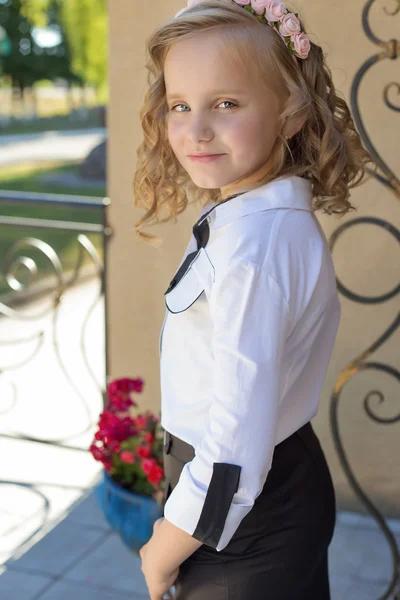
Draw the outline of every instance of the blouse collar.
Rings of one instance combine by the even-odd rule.
[[[207,217],[210,228],[214,230],[224,226],[243,216],[257,212],[279,208],[290,208],[312,212],[313,211],[312,202],[313,195],[311,182],[304,178],[297,176],[289,176],[276,179],[258,188],[229,197],[219,204],[213,201],[206,205],[207,210],[196,223],[197,226]]]

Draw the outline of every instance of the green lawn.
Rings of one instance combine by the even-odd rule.
[[[29,237],[37,238],[46,243],[57,253],[65,270],[71,270],[75,264],[78,256],[78,249],[77,234],[73,232],[54,231],[46,229],[40,229],[24,228],[0,225],[0,294],[11,291],[4,279],[4,258],[7,251],[16,241]],[[38,178],[45,173],[76,172],[77,165],[60,164],[56,166],[43,165],[39,167],[30,165],[21,165],[0,169],[0,190],[28,191],[50,193],[56,193],[103,197],[107,194],[104,186],[100,186],[94,190],[69,188],[52,184],[43,185]],[[33,203],[8,202],[0,201],[0,215],[5,216],[15,216],[66,221],[94,223],[101,223],[102,217],[102,211],[99,207],[95,209]],[[43,252],[36,249],[21,248],[13,257],[24,255],[30,257],[37,263],[40,277],[54,272],[50,261]],[[102,259],[102,239],[100,234],[86,234],[90,241],[94,244]],[[25,268],[20,267],[18,279],[23,281],[26,274]],[[87,258],[84,265],[91,261]]]
[[[40,192],[47,193],[80,195],[93,196],[106,196],[106,186],[101,184],[94,188],[90,188],[83,186],[79,188],[67,187],[63,184],[53,183],[44,183],[40,178],[45,175],[54,175],[66,173],[78,173],[78,165],[73,163],[52,162],[50,163],[39,163],[13,165],[0,168],[0,189],[8,190]]]

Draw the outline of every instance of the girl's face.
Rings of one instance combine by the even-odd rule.
[[[200,33],[192,38],[174,43],[166,55],[164,70],[168,110],[167,119],[167,132],[170,145],[178,160],[196,185],[202,188],[213,189],[220,188],[223,197],[236,191],[234,182],[245,177],[238,185],[245,190],[246,182],[254,181],[254,174],[265,165],[282,126],[279,116],[283,108],[281,100],[261,82],[251,64],[247,70],[236,64],[221,51],[221,42],[216,31]],[[196,153],[205,153],[217,155],[212,158],[194,159],[189,156]]]

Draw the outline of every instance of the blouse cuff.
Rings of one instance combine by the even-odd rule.
[[[239,465],[224,463],[213,463],[213,470],[210,482],[207,490],[200,488],[193,480],[190,473],[190,462],[184,466],[178,483],[170,495],[164,507],[164,517],[173,524],[204,544],[209,546],[219,551],[226,547],[244,516],[250,511],[251,507],[232,503],[234,496],[238,489],[241,469]]]

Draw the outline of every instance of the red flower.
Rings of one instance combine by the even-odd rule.
[[[147,418],[143,415],[138,415],[135,419],[135,424],[139,430],[144,429],[147,427]]]
[[[105,410],[100,416],[99,423],[99,432],[95,433],[95,438],[100,440],[107,444],[111,442],[112,439],[120,442],[130,437],[137,435],[137,430],[134,426],[134,420],[130,417],[127,416],[122,419],[109,410]]]
[[[115,381],[110,382],[107,387],[107,394],[109,397],[114,396],[117,392],[118,394],[118,384],[117,380],[113,380]]]
[[[137,378],[129,380],[130,390],[130,391],[138,393],[141,393],[143,388],[144,382],[142,378]]]
[[[105,452],[104,448],[99,447],[94,444],[93,443],[90,447],[90,451],[96,461],[103,461],[105,457]]]
[[[97,430],[94,435],[90,450],[94,458],[102,463],[106,472],[118,483],[126,484],[127,473],[131,478],[130,490],[143,489],[143,483],[146,482],[155,489],[160,489],[160,483],[164,476],[164,471],[158,457],[159,448],[162,444],[160,427],[161,417],[150,411],[146,411],[142,414],[138,414],[133,418],[130,414],[130,407],[138,407],[132,396],[134,392],[141,393],[143,388],[143,379],[120,378],[110,382],[107,387],[108,403],[99,417]],[[117,456],[120,460],[115,461],[113,456]],[[142,468],[137,470],[136,463]],[[125,444],[130,449],[123,449]]]
[[[157,464],[155,459],[151,458],[144,458],[142,461],[142,468],[144,472],[148,475],[151,471]]]
[[[146,446],[140,446],[139,448],[138,446],[137,452],[138,456],[142,458],[149,458],[152,454],[150,449]]]
[[[99,430],[104,432],[104,435],[107,435],[111,431],[113,427],[117,426],[120,421],[119,417],[107,409],[100,414],[99,423]]]
[[[133,401],[129,396],[125,396],[120,394],[116,394],[110,398],[110,403],[114,406],[116,410],[121,411],[126,411],[131,406],[137,406],[136,402]]]
[[[104,438],[105,432],[102,430],[98,430],[95,434],[94,436],[95,440],[99,441],[103,441],[103,436]]]
[[[156,465],[154,466],[153,466],[148,474],[148,479],[150,483],[157,484],[162,480],[164,474],[163,470],[160,466]]]
[[[99,425],[106,425],[115,423],[119,420],[118,416],[114,414],[114,413],[107,409],[106,409],[100,414],[99,421]]]
[[[119,453],[121,449],[121,446],[119,442],[115,440],[111,440],[109,444],[109,448],[111,452],[115,453]]]
[[[119,392],[126,393],[126,394],[130,392],[132,388],[131,384],[132,380],[133,379],[127,378],[119,378],[117,381],[117,387]]]
[[[108,384],[107,389],[107,394],[110,401],[110,405],[118,411],[125,411],[131,406],[137,406],[137,404],[134,400],[130,398],[130,394],[132,390],[136,387],[133,380],[126,378],[122,378],[113,381]]]
[[[135,457],[133,453],[129,451],[125,450],[126,451],[121,452],[120,457],[123,463],[132,464],[135,462]]]
[[[107,393],[112,396],[120,392],[120,393],[129,394],[130,392],[134,392],[141,393],[143,386],[143,379],[139,378],[134,379],[128,378],[120,378],[110,382],[107,388]]]
[[[112,462],[108,459],[107,459],[103,461],[103,465],[106,471],[109,472],[111,471],[112,467]]]
[[[151,444],[155,441],[155,437],[152,432],[146,432],[144,438],[147,444]]]

